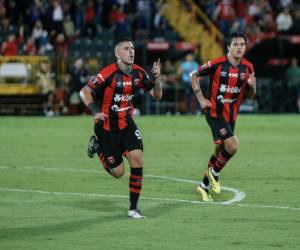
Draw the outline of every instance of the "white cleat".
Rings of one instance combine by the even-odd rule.
[[[128,217],[130,217],[134,219],[142,219],[146,217],[144,216],[139,212],[141,211],[135,210],[129,210],[128,213]]]

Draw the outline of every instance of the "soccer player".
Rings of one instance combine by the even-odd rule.
[[[204,178],[196,190],[202,197],[202,201],[211,201],[212,199],[209,193],[209,185],[215,193],[221,193],[220,178],[220,172],[231,158],[237,151],[239,147],[239,142],[234,133],[234,128],[240,105],[242,101],[243,97],[247,97],[254,98],[256,91],[256,79],[254,75],[254,71],[253,66],[250,62],[243,58],[246,48],[247,38],[242,34],[235,33],[228,36],[226,44],[228,52],[223,57],[212,60],[202,65],[195,71],[190,74],[193,89],[205,115],[207,122],[211,129],[215,145],[215,149],[208,163],[208,168],[205,173]],[[210,83],[208,96],[203,95],[198,77],[202,76],[210,76]]]
[[[137,208],[138,201],[142,187],[143,175],[143,144],[141,134],[132,118],[133,112],[132,98],[136,92],[140,89],[150,93],[157,101],[162,97],[162,85],[160,75],[160,59],[154,62],[151,72],[154,79],[151,79],[142,67],[134,64],[135,52],[134,46],[132,40],[128,38],[124,38],[115,42],[114,53],[117,61],[101,69],[94,79],[81,89],[80,96],[85,105],[89,108],[94,116],[94,129],[96,136],[91,137],[88,147],[88,154],[91,158],[96,152],[104,168],[109,174],[116,178],[122,177],[125,171],[124,169],[123,156],[127,157],[130,167],[129,189],[130,193],[130,207],[127,216],[137,219],[145,218]]]

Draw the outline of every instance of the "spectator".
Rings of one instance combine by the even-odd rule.
[[[151,0],[137,0],[136,3],[137,26],[136,37],[140,39],[147,39],[149,36],[149,34],[151,26],[152,3]]]
[[[63,23],[64,17],[63,10],[61,4],[59,0],[54,0],[53,3],[53,9],[51,13],[51,22],[52,20],[51,27],[51,35],[55,36],[55,35],[63,32]]]
[[[1,51],[2,55],[7,56],[13,56],[18,54],[18,47],[23,40],[23,27],[20,28],[20,34],[17,38],[15,34],[10,34],[7,39],[8,40],[4,41],[1,47]]]
[[[293,21],[292,16],[291,16],[289,7],[285,7],[279,14],[276,19],[277,27],[278,32],[282,34],[288,34],[291,27],[292,27]]]
[[[43,54],[47,51],[50,51],[54,48],[53,47],[49,42],[48,37],[48,33],[44,28],[43,30],[43,25],[41,21],[39,20],[37,20],[33,29],[31,36],[34,40],[39,54]]]
[[[129,24],[127,19],[127,15],[124,12],[121,7],[116,4],[114,4],[109,14],[109,22],[112,27],[115,31],[115,36],[117,39],[120,38],[127,36],[128,36],[129,30]]]
[[[198,64],[194,59],[194,58],[193,54],[189,53],[186,57],[185,61],[182,62],[179,67],[178,72],[182,77],[182,83],[184,88],[185,106],[185,113],[187,114],[191,114],[192,110],[192,102],[194,95],[194,93],[192,89],[190,78],[189,76],[191,72],[198,69]],[[196,108],[196,113],[200,113],[200,107],[197,103]]]
[[[87,3],[87,6],[85,7],[84,14],[84,22],[83,35],[85,36],[94,37],[94,36],[96,32],[96,26],[95,22],[96,14],[95,8],[93,0],[89,0]]]
[[[102,26],[103,12],[103,0],[97,0],[96,3],[96,16],[95,20],[96,26],[97,31],[101,31],[102,30]]]
[[[234,15],[235,15],[232,1],[230,0],[222,0],[218,5],[216,9],[215,10],[214,16],[214,20],[218,22],[218,27],[219,25],[220,31],[224,34],[228,34],[231,27]]]
[[[77,0],[76,2],[72,2],[70,9],[70,12],[71,18],[73,21],[75,25],[76,33],[80,34],[81,33],[82,33],[84,25],[84,4],[83,0]]]
[[[29,37],[26,42],[26,43],[23,48],[24,53],[27,55],[36,55],[37,53],[37,49],[35,45],[34,39],[30,37]]]
[[[2,36],[6,36],[12,33],[15,33],[16,31],[15,27],[14,26],[10,24],[10,19],[6,17],[5,17],[1,20],[0,35]]]
[[[153,22],[154,30],[153,28],[153,33],[154,39],[163,39],[165,35],[165,32],[167,28],[167,22],[163,14],[164,14],[166,7],[167,9],[167,4],[162,4],[158,2],[156,5],[156,10]]]
[[[163,95],[161,101],[161,102],[165,102],[171,104],[173,103],[173,105],[167,105],[166,110],[166,114],[171,114],[171,113],[175,114],[178,110],[177,105],[178,97],[177,76],[176,69],[174,65],[170,60],[166,60],[163,65],[161,75],[163,81],[162,82],[164,83],[162,87],[163,89]]]
[[[67,15],[65,19],[64,20],[63,24],[64,28],[64,31],[68,40],[71,41],[77,36],[80,34],[77,32],[76,32],[74,23],[73,22],[70,15]]]
[[[0,0],[0,17],[1,19],[5,17],[6,15],[6,9],[5,5],[4,0]]]
[[[30,18],[31,26],[35,25],[38,20],[44,20],[46,12],[45,6],[41,0],[34,0],[34,3],[30,10]]]
[[[85,106],[84,106],[80,100],[79,96],[79,92],[85,85],[88,79],[87,80],[88,74],[88,72],[85,66],[84,67],[84,62],[82,58],[77,58],[74,63],[70,70],[69,75],[69,98],[68,96],[69,105],[75,107],[73,112],[77,112],[81,113],[84,109]],[[72,109],[71,107],[71,111],[72,113]]]
[[[54,76],[51,72],[50,70],[49,63],[46,61],[40,63],[40,68],[38,73],[37,74],[37,84],[40,89],[40,92],[43,96],[43,102],[44,114],[47,116],[53,116],[54,114],[54,97],[55,87]]]
[[[56,54],[58,57],[67,58],[68,56],[68,52],[69,44],[67,40],[66,41],[65,36],[63,33],[59,33],[61,34],[58,34],[54,42],[54,43]]]
[[[244,33],[246,26],[246,21],[245,19],[248,14],[248,7],[244,0],[236,0],[234,4],[234,7],[236,15],[238,25],[237,32],[242,33]]]

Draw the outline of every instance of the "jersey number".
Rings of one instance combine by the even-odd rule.
[[[142,138],[141,134],[139,130],[136,130],[135,133],[135,137],[136,135],[137,139],[141,140]]]

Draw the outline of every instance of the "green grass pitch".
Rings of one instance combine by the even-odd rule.
[[[213,147],[210,131],[203,116],[153,116],[137,117],[136,121],[143,135],[145,152],[144,157],[144,183],[140,203],[140,208],[147,218],[143,220],[133,220],[126,217],[128,206],[128,163],[126,167],[127,174],[119,180],[111,178],[100,166],[97,159],[89,159],[86,154],[86,146],[92,130],[92,117],[67,117],[50,119],[39,117],[1,117],[0,122],[0,250],[95,249],[107,250],[114,249],[179,249],[300,249],[300,116],[292,115],[239,115],[235,132],[240,142],[240,149],[221,174],[221,185],[245,193],[244,198],[227,189],[213,198],[217,201],[210,204],[199,203],[200,199],[195,192],[196,181],[201,179]],[[231,203],[236,196],[244,199]]]

